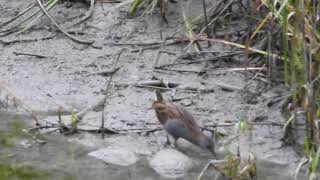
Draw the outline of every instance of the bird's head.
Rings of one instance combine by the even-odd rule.
[[[201,134],[199,139],[198,140],[198,145],[203,149],[205,149],[209,151],[215,156],[215,146],[213,141],[214,140],[210,138],[203,134]]]
[[[166,104],[162,102],[156,101],[154,102],[153,103],[151,108],[158,112],[165,112],[167,109],[168,108]]]

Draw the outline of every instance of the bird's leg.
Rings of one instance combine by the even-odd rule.
[[[166,135],[166,144],[164,145],[169,146],[171,145],[171,143],[168,135]]]
[[[178,146],[177,142],[178,138],[174,138],[174,146],[177,147],[178,147]]]
[[[177,150],[185,154],[187,154],[187,151],[182,148],[184,147],[179,147],[177,142],[179,138],[175,138],[174,141],[174,145],[176,149]]]

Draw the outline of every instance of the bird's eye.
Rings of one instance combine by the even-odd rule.
[[[165,106],[158,106],[154,108],[159,111],[163,111],[167,109],[166,108]]]

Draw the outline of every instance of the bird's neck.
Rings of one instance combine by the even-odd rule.
[[[166,113],[157,112],[156,110],[156,115],[161,124],[165,124],[166,123],[168,119],[168,115],[164,114]]]

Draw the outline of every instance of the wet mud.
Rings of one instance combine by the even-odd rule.
[[[61,135],[56,128],[48,128],[40,129],[39,134],[26,138],[19,137],[15,146],[1,148],[1,154],[13,154],[13,157],[1,156],[1,162],[27,165],[54,172],[57,176],[53,179],[62,179],[64,175],[80,179],[166,179],[171,172],[157,169],[158,164],[169,162],[168,167],[173,166],[180,169],[172,173],[180,173],[173,178],[196,179],[207,161],[213,156],[185,141],[179,141],[179,149],[164,146],[167,134],[162,130],[154,130],[162,127],[157,121],[154,111],[149,109],[155,98],[154,89],[143,86],[138,88],[137,84],[155,79],[165,82],[176,82],[182,90],[164,90],[164,97],[186,107],[203,127],[217,126],[216,130],[228,136],[217,141],[218,157],[223,158],[225,143],[239,135],[238,124],[243,118],[252,123],[247,133],[242,134],[227,147],[233,152],[237,152],[239,146],[241,155],[246,158],[252,152],[258,159],[258,179],[291,179],[295,168],[300,160],[300,155],[290,146],[283,146],[281,139],[284,133],[281,126],[274,124],[285,124],[286,120],[283,116],[279,105],[268,106],[269,100],[284,88],[279,85],[262,92],[259,89],[261,81],[249,79],[243,71],[226,71],[218,67],[237,67],[243,55],[232,56],[226,60],[213,63],[184,64],[173,67],[169,70],[157,69],[153,66],[188,61],[180,57],[186,56],[185,43],[143,50],[139,43],[147,43],[162,42],[159,31],[161,30],[163,37],[172,37],[176,30],[184,27],[180,8],[184,6],[174,4],[168,8],[168,25],[163,25],[157,13],[147,16],[128,18],[126,12],[128,5],[123,5],[108,3],[96,3],[92,18],[82,26],[72,30],[84,33],[78,37],[95,41],[92,46],[81,45],[72,41],[60,33],[51,38],[37,41],[23,41],[27,38],[33,39],[49,36],[55,33],[54,28],[46,18],[32,30],[18,36],[4,38],[5,41],[11,41],[18,38],[22,41],[8,44],[0,43],[0,123],[7,124],[16,116],[25,124],[24,129],[35,127],[35,123],[30,116],[30,112],[36,115],[42,125],[58,124],[58,108],[63,108],[62,122],[70,125],[72,112],[77,113],[90,106],[96,104],[105,97],[105,90],[110,76],[101,76],[98,72],[110,70],[121,52],[118,64],[119,70],[113,74],[111,86],[104,111],[105,127],[120,133],[118,134],[105,134],[105,138],[101,139],[101,134],[82,131],[69,136]],[[71,8],[67,8],[61,3],[49,12],[61,25],[66,26],[70,23],[67,19],[88,11],[86,5],[81,3],[74,3]],[[3,0],[0,3],[0,24],[10,19],[32,2],[13,0],[8,2]],[[86,113],[78,125],[78,129],[91,130],[98,130],[101,124],[102,111],[98,109]],[[236,51],[230,47],[217,43],[208,49],[218,55],[228,51]],[[190,17],[201,14],[201,4],[191,1]],[[42,55],[46,58],[19,55],[15,52],[28,52]],[[216,176],[216,172],[208,170],[203,179],[208,179]],[[172,159],[171,155],[177,152],[180,159],[171,163]],[[221,87],[221,84],[228,85],[232,90]],[[168,149],[175,152],[164,155]],[[46,143],[39,144],[38,137]],[[186,163],[175,164],[183,159]],[[7,125],[0,128],[7,129]],[[252,94],[243,89],[249,90]]]

